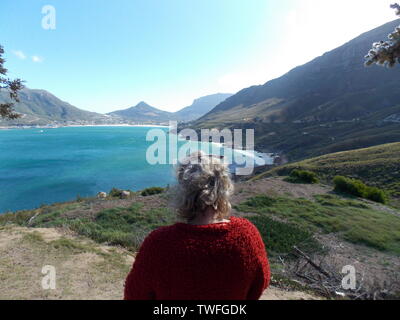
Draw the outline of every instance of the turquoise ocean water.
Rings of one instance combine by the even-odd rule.
[[[44,204],[48,204],[76,199],[78,195],[84,197],[94,196],[101,191],[107,192],[114,187],[125,189],[139,190],[151,186],[165,186],[174,181],[172,165],[161,165],[151,166],[146,161],[146,150],[153,142],[146,142],[146,134],[149,128],[137,127],[64,127],[66,128],[42,129],[6,130],[0,130],[0,212],[34,208]]]
[[[0,213],[25,209],[32,209],[44,204],[74,200],[77,196],[86,197],[94,196],[101,191],[107,192],[114,187],[122,189],[139,190],[152,186],[165,186],[174,182],[173,165],[150,165],[146,160],[146,149],[155,142],[146,141],[147,131],[153,128],[137,127],[65,127],[50,129],[36,129],[0,130]]]

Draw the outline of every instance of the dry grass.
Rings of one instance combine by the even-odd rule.
[[[74,237],[59,230],[50,228],[40,229],[32,229],[13,226],[8,226],[0,229],[0,253],[1,259],[0,266],[1,300],[8,299],[16,300],[23,299],[121,299],[123,294],[123,282],[134,258],[127,251],[114,247],[100,246],[87,239]],[[56,290],[43,290],[41,283],[43,277],[41,270],[44,265],[53,265],[56,269]]]
[[[2,258],[0,265],[0,300],[120,300],[123,296],[123,287],[125,278],[135,258],[126,251],[120,248],[99,245],[87,239],[70,235],[67,231],[51,228],[27,228],[10,225],[0,228],[0,254]],[[315,300],[319,297],[304,292],[287,290],[274,287],[270,287],[262,296],[260,300]],[[52,265],[56,267],[56,290],[43,290],[41,285],[42,277],[41,269],[45,265]]]

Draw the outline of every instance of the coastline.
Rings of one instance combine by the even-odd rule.
[[[277,155],[274,153],[267,153],[256,150],[237,149],[234,147],[225,145],[225,143],[217,142],[212,142],[187,140],[182,136],[178,133],[178,141],[191,143],[195,143],[199,144],[199,149],[202,150],[202,144],[208,144],[211,146],[211,150],[214,151],[213,145],[214,146],[220,149],[230,149],[233,154],[239,154],[243,157],[249,158],[250,159],[254,159],[254,163],[255,167],[262,167],[266,165],[273,165]]]
[[[226,160],[230,162],[229,165],[230,172],[234,175],[235,169],[245,165],[249,165],[255,168],[261,167],[265,165],[271,165],[274,161],[272,154],[264,154],[248,150],[234,149],[220,142],[210,142],[192,141],[180,138],[179,141],[184,144],[189,143],[194,145],[192,151],[199,150],[203,150],[211,154],[227,156]],[[131,188],[121,184],[115,183],[106,187],[99,186],[87,193],[83,191],[75,191],[75,189],[67,188],[59,198],[58,193],[53,191],[51,195],[44,195],[43,200],[39,203],[45,203],[50,204],[55,202],[66,201],[75,199],[77,194],[87,197],[93,197],[99,192],[111,190],[114,187],[124,189]],[[71,125],[62,127],[111,127],[107,130],[78,130],[79,134],[76,139],[86,132],[92,132],[93,137],[98,137],[101,132],[113,131],[112,127],[148,127],[148,129],[141,130],[121,130],[126,133],[144,132],[144,134],[153,127],[169,127],[158,125],[141,125],[119,124],[113,125]],[[57,133],[69,134],[75,132],[75,130],[58,130],[52,131],[50,127],[43,127],[43,130],[38,127],[33,127],[32,130],[17,130],[14,131],[16,136],[19,136],[18,131],[22,134],[35,135],[44,132],[53,133],[52,138],[57,137]],[[170,182],[163,183],[163,179],[156,174],[158,177],[149,184],[144,183],[145,180],[141,179],[134,180],[133,189],[138,191],[142,188],[157,186],[165,187]],[[14,136],[13,131],[9,131],[2,134],[0,131],[0,136],[5,138]],[[13,205],[9,208],[8,204],[3,212],[23,210],[24,209],[15,209]],[[35,208],[36,204],[32,206],[28,203],[26,209]],[[38,138],[38,141],[45,141],[45,138]],[[124,171],[121,176],[127,175]],[[172,133],[175,138],[170,138],[175,139],[177,135]],[[160,129],[166,132],[168,129]],[[51,170],[49,169],[46,164],[46,170]],[[42,160],[42,155],[38,157]],[[29,200],[25,198],[25,203]],[[113,173],[116,169],[112,169]],[[93,181],[96,181],[92,176]],[[116,130],[118,132],[122,131]]]
[[[100,125],[77,125],[59,126],[62,127],[152,127],[169,128],[169,126],[161,125],[151,125],[153,124],[145,125],[141,125],[123,124],[102,124]]]
[[[151,127],[160,128],[169,128],[169,126],[163,125],[156,125],[152,124],[144,125],[146,124],[141,125],[125,124],[96,124],[84,125],[80,125],[76,124],[78,125],[56,125],[52,126],[50,125],[46,126],[46,125],[42,126],[38,125],[32,126],[23,125],[19,126],[0,126],[0,130],[21,129],[54,129],[58,128],[75,127],[146,127],[153,128]]]

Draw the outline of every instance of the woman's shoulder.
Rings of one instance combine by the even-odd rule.
[[[174,233],[175,225],[170,225],[168,226],[162,226],[156,229],[149,233],[146,239],[149,242],[160,241],[167,240],[167,238],[170,238],[174,236]]]
[[[241,217],[236,217],[234,218],[233,219],[233,224],[232,231],[239,242],[252,243],[257,243],[261,241],[261,236],[260,232],[256,226],[248,219]]]
[[[182,233],[188,233],[192,235],[197,234],[201,234],[206,235],[210,233],[234,233],[238,235],[251,237],[258,233],[257,227],[247,219],[239,217],[232,216],[229,220],[231,221],[227,223],[214,224],[201,226],[195,226],[187,224],[181,223],[177,223],[173,225],[160,227],[153,231],[147,236],[145,240],[148,243],[146,244],[155,243],[159,244],[161,242],[165,243],[176,238]]]
[[[245,218],[241,217],[231,217],[231,220],[232,226],[238,228],[242,231],[246,231],[253,232],[257,231],[258,233],[258,230],[254,224],[252,222]]]

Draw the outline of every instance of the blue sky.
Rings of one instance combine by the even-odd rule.
[[[193,99],[205,95],[220,92],[236,92],[245,87],[263,83],[288,71],[292,68],[342,44],[360,34],[395,18],[394,14],[388,6],[392,1],[378,0],[246,0],[69,0],[0,0],[0,43],[6,50],[7,67],[11,77],[25,78],[27,87],[44,89],[80,108],[103,113],[132,106],[143,100],[154,106],[173,112],[191,104]],[[56,30],[46,30],[42,28],[42,7],[51,4],[56,10]]]

